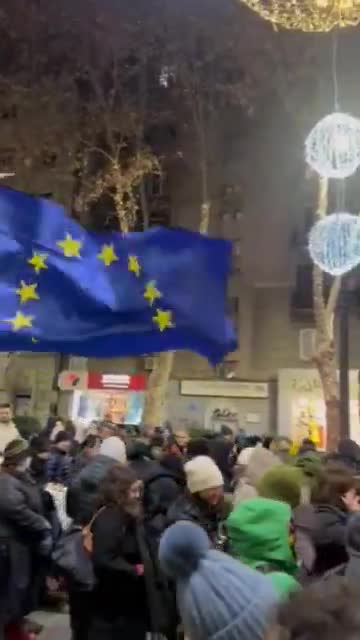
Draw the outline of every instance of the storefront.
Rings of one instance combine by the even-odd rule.
[[[165,406],[166,418],[175,427],[198,431],[203,429],[213,432],[219,432],[223,425],[230,427],[235,434],[240,428],[244,428],[248,433],[261,434],[268,432],[270,427],[270,391],[268,382],[211,380],[189,380],[170,381]]]
[[[326,432],[325,405],[321,383],[317,369],[283,369],[278,372],[278,431],[281,435],[285,435],[298,444],[305,438],[311,438],[321,450],[326,448]],[[359,370],[350,370],[350,437],[360,443],[359,406]]]
[[[60,374],[58,383],[61,391],[67,394],[67,414],[76,424],[102,420],[110,420],[115,423],[138,425],[141,423],[144,404],[144,396],[146,385],[146,377],[142,375],[106,374],[91,372],[64,371]]]

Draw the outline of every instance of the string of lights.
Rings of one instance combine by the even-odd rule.
[[[318,174],[321,178],[336,179],[336,212],[322,218],[314,225],[309,235],[309,252],[313,262],[326,272],[334,276],[341,276],[356,267],[360,262],[360,226],[359,217],[345,211],[346,189],[345,179],[354,174],[360,165],[360,120],[340,111],[339,102],[339,91],[337,71],[338,43],[338,32],[336,31],[333,38],[332,61],[332,71],[334,95],[334,112],[319,121],[311,131],[305,142],[305,155],[306,161]]]
[[[242,0],[247,6],[266,20],[271,22],[275,29],[282,28],[292,30],[298,30],[306,32],[328,32],[336,28],[343,28],[351,26],[357,26],[360,22],[360,4],[359,0]]]

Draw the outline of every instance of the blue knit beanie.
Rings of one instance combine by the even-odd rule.
[[[175,581],[177,586],[177,602],[186,635],[192,640],[263,640],[268,626],[272,610],[279,600],[270,578],[244,565],[221,552],[211,549],[209,540],[204,530],[194,524],[182,521],[170,527],[164,534],[160,543],[159,556],[161,565],[165,573]]]

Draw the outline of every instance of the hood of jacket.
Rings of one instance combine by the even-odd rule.
[[[238,505],[230,515],[227,521],[228,540],[231,554],[246,564],[254,568],[269,567],[274,571],[281,571],[293,575],[296,570],[296,564],[290,545],[290,527],[291,511],[289,506],[285,503],[264,498],[258,497],[246,501]]]
[[[255,447],[250,457],[245,474],[247,479],[248,483],[254,487],[256,487],[265,473],[275,466],[279,466],[281,463],[278,457],[271,451],[262,447]]]

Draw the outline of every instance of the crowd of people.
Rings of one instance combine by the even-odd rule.
[[[320,633],[327,640],[360,634],[360,619],[357,613],[357,585],[360,574],[360,487],[357,476],[360,463],[360,448],[351,440],[340,442],[338,452],[326,455],[317,451],[314,443],[306,439],[296,454],[287,437],[252,437],[223,428],[219,434],[192,439],[183,431],[144,428],[130,435],[122,425],[104,421],[91,429],[82,443],[76,441],[74,426],[58,418],[50,419],[44,431],[27,441],[21,438],[12,422],[10,406],[1,406],[0,411],[0,439],[3,454],[0,476],[0,640],[29,640],[42,630],[28,616],[42,604],[50,585],[56,585],[68,602],[73,640],[144,640],[149,632],[172,640],[183,636],[189,640],[286,640],[314,640]]]

